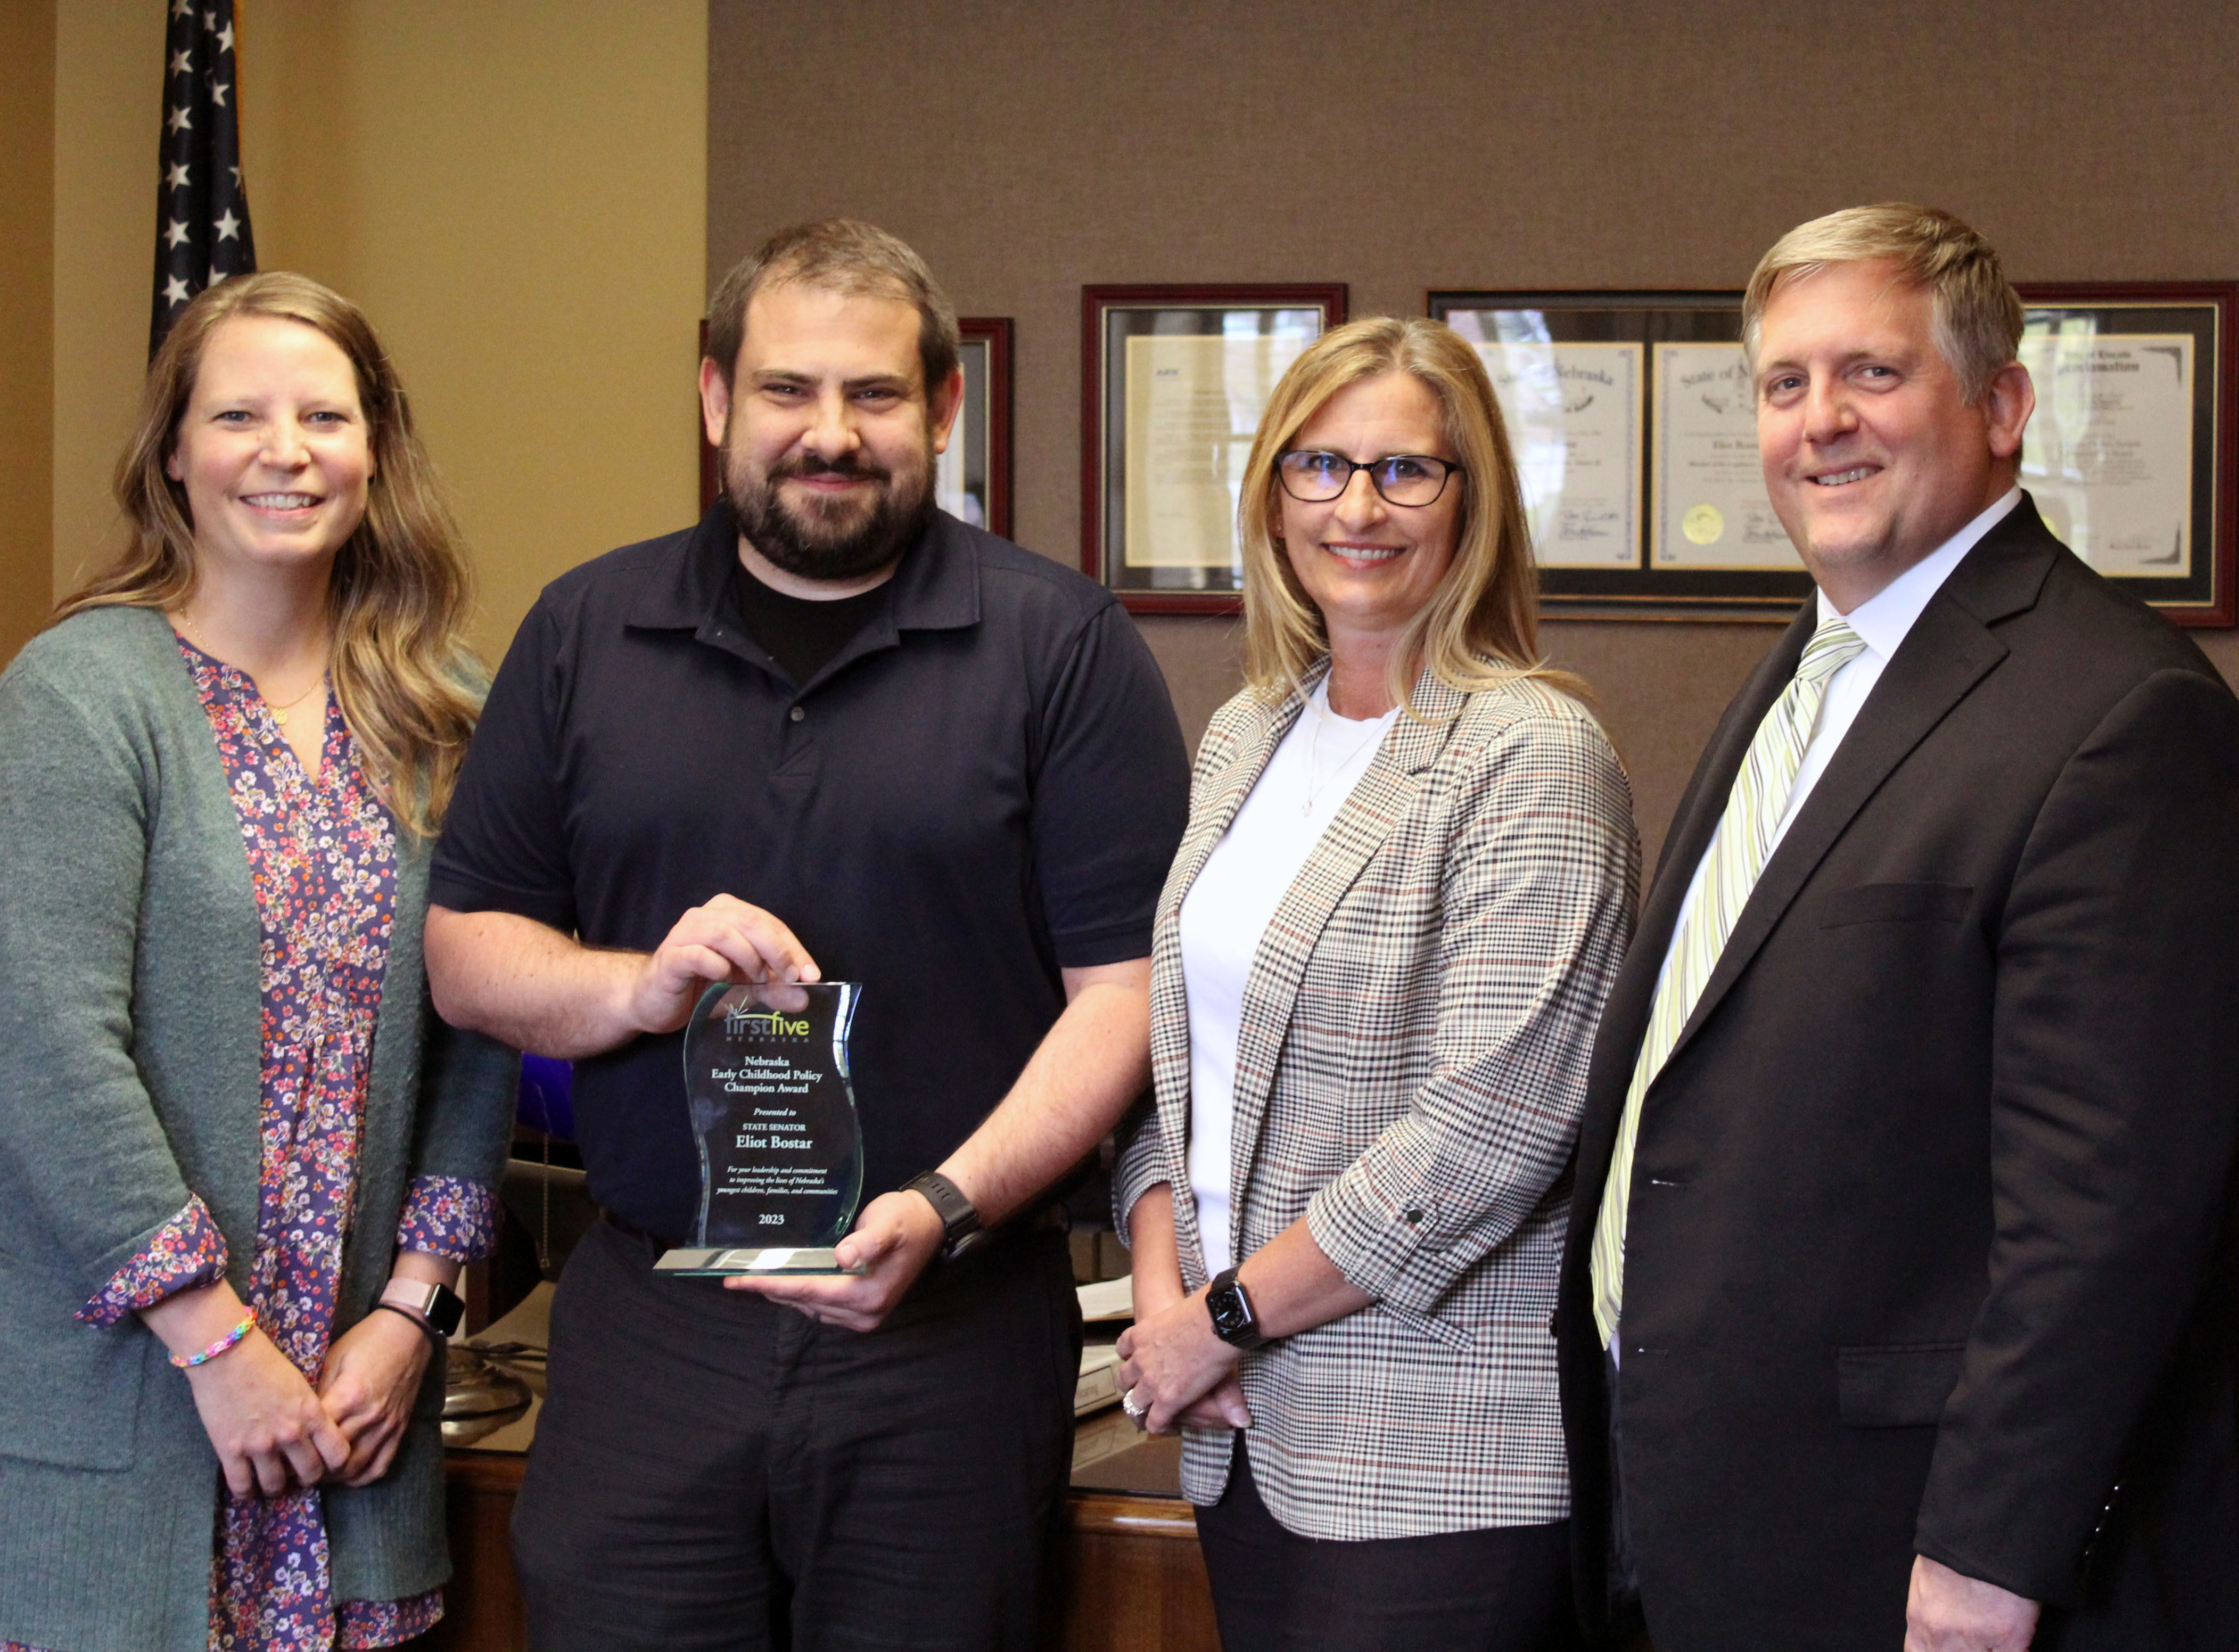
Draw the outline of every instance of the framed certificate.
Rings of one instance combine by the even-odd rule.
[[[1770,504],[1758,465],[1753,400],[1739,345],[1741,295],[1737,292],[1431,292],[1427,308],[1475,345],[1494,383],[1516,455],[1539,567],[1543,612],[1579,617],[1787,619],[1812,586]]]
[[[2051,530],[2101,574],[2153,604],[2179,625],[2230,626],[2235,623],[2234,554],[2239,511],[2234,489],[2239,389],[2234,330],[2239,283],[2021,284],[2026,317],[2021,357],[2033,381],[2037,404],[2024,434],[2021,478]]]
[[[1138,612],[1233,612],[1241,606],[1242,568],[1236,520],[1246,460],[1272,389],[1286,370],[1322,331],[1346,319],[1347,290],[1342,283],[1268,286],[1090,286],[1083,288],[1082,567]]]
[[[1007,538],[1012,530],[1013,321],[1007,317],[963,317],[959,320],[965,394],[947,451],[938,456],[935,468],[935,501],[940,508],[969,523]],[[720,490],[720,455],[707,440],[695,394],[694,410],[698,438],[701,510],[711,508]],[[708,323],[700,323],[701,350],[704,358]]]

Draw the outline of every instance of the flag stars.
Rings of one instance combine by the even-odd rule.
[[[236,237],[241,227],[241,221],[233,215],[229,207],[225,213],[214,223],[220,241]]]
[[[166,174],[165,188],[174,190],[183,190],[189,187],[189,167],[185,162],[170,164]]]
[[[192,73],[191,54],[189,50],[183,50],[172,54],[169,74],[176,76],[187,75]]]
[[[183,304],[189,300],[192,295],[185,281],[177,276],[172,276],[167,282],[163,295],[166,303],[172,305]]]
[[[175,219],[169,221],[168,227],[163,233],[163,238],[169,247],[175,249],[185,243],[189,236],[189,226],[182,221]]]
[[[229,53],[233,50],[234,42],[234,28],[229,21],[224,28],[218,31],[216,37],[221,53]]]
[[[193,9],[189,0],[175,0],[170,15],[175,17],[191,17]]]
[[[183,129],[191,128],[191,117],[189,110],[183,106],[170,110],[167,120],[167,123],[171,133],[176,134]]]
[[[229,83],[213,83],[210,87],[210,95],[214,103],[220,108],[225,107],[225,99],[230,89]]]

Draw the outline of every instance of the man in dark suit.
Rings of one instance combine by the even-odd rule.
[[[2196,648],[2056,542],[2016,482],[2034,390],[2016,356],[2023,315],[1990,245],[1949,214],[1901,205],[1857,209],[1800,226],[1768,252],[1750,283],[1744,316],[1768,490],[1819,590],[1727,712],[1680,803],[1632,953],[1606,1008],[1588,1093],[1558,1321],[1584,1617],[1607,1645],[1651,1637],[1658,1652],[2239,1646],[2239,1461],[2235,1461],[2232,1172],[2239,1126],[2239,704]]]

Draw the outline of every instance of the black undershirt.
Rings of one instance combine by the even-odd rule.
[[[759,580],[741,563],[735,583],[742,622],[750,636],[776,661],[797,688],[803,687],[868,623],[888,607],[892,581],[886,581],[867,591],[833,600],[805,600],[777,591]]]

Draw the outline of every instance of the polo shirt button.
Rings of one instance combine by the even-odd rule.
[[[1425,1211],[1420,1207],[1408,1208],[1405,1212],[1405,1219],[1412,1225],[1418,1224],[1425,1219]]]
[[[805,719],[805,709],[799,705],[795,705],[790,709],[789,719],[796,723]]]

